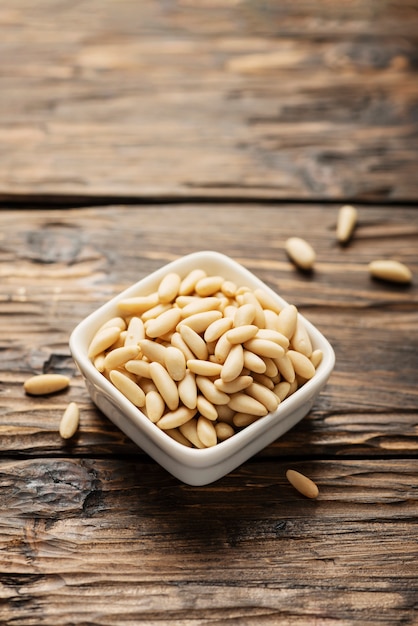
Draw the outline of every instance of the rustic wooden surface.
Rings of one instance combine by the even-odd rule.
[[[337,206],[305,205],[254,205],[121,206],[47,210],[11,210],[1,213],[1,353],[0,572],[0,622],[17,625],[219,624],[415,624],[418,583],[418,460],[418,335],[418,292],[416,283],[408,287],[391,286],[370,279],[366,263],[379,256],[402,259],[418,275],[418,211],[411,207],[361,206],[355,238],[344,249],[335,242]],[[308,416],[281,439],[223,479],[201,488],[182,485],[123,436],[92,404],[71,359],[68,346],[69,332],[83,317],[126,286],[179,255],[202,249],[213,249],[233,256],[293,303],[323,331],[335,347],[337,362],[331,379]],[[24,395],[22,384],[29,375],[42,372],[62,372],[73,378],[69,390],[51,397],[35,398]],[[313,276],[301,275],[288,260],[282,245],[290,234],[305,236],[316,247],[318,259]],[[65,444],[57,433],[60,416],[69,400],[78,401],[82,412],[79,434]],[[315,502],[303,498],[286,482],[285,471],[289,466],[303,471],[318,483],[321,495]]]
[[[88,0],[82,3],[58,0],[5,0],[0,7],[1,62],[0,67],[0,197],[20,199],[48,194],[53,197],[196,198],[348,199],[383,201],[413,201],[417,198],[418,6],[415,0],[340,2],[304,0],[185,0],[157,2],[150,0]]]
[[[237,625],[302,626],[411,626],[418,623],[418,177],[418,5],[415,1],[243,0],[86,0],[82,3],[59,0],[5,0],[0,7],[0,624],[11,626]],[[224,478],[207,487],[187,487],[162,469],[94,407],[69,353],[68,336],[79,321],[118,292],[169,261],[202,248],[220,251],[239,261],[297,307],[329,338],[336,352],[336,369],[311,411],[295,428]],[[395,258],[408,264],[415,276],[409,287],[371,280],[366,265],[375,258]],[[60,372],[72,377],[68,391],[38,399],[24,394],[23,382],[34,373]],[[305,237],[315,248],[318,260],[311,276],[298,272],[285,255],[284,242],[291,235]],[[334,237],[338,208],[350,200],[359,208],[359,223],[350,245],[341,248]],[[81,428],[73,439],[64,443],[58,435],[59,420],[70,399],[81,405]],[[289,466],[307,474],[320,486],[317,501],[298,495],[284,477]]]

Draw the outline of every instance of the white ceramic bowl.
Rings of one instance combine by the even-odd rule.
[[[92,313],[75,328],[70,339],[70,348],[74,359],[85,381],[89,393],[96,406],[119,428],[143,450],[174,476],[189,485],[205,485],[217,480],[237,467],[281,436],[303,418],[309,411],[319,393],[326,383],[334,367],[335,357],[332,347],[322,334],[304,318],[314,349],[319,348],[323,353],[323,358],[314,376],[278,406],[277,410],[260,419],[214,447],[203,449],[188,448],[174,440],[157,427],[94,367],[87,355],[89,343],[99,327],[109,319],[117,315],[117,302],[123,299],[153,292],[163,277],[169,272],[177,272],[183,277],[195,268],[202,268],[209,274],[223,276],[241,286],[245,285],[253,289],[262,288],[270,293],[282,307],[287,303],[254,275],[239,264],[223,254],[210,251],[203,251],[185,256],[161,268],[132,286]]]

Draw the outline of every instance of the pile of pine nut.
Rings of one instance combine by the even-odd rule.
[[[207,448],[227,439],[243,428],[275,410],[280,403],[313,376],[322,358],[322,351],[314,350],[304,323],[295,306],[290,304],[282,308],[266,290],[238,286],[223,276],[209,275],[202,269],[194,269],[185,278],[173,272],[166,274],[154,292],[148,295],[124,299],[118,303],[118,315],[101,326],[89,344],[88,355],[98,370],[157,426],[178,442],[190,447]]]

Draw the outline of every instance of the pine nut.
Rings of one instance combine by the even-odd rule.
[[[284,352],[284,348],[278,344],[270,340],[264,339],[258,339],[254,338],[244,343],[244,347],[248,350],[260,356],[265,356],[275,358],[283,356]]]
[[[317,349],[312,352],[310,359],[315,369],[317,369],[320,364],[321,363],[323,358],[323,354],[322,350],[318,349]]]
[[[292,362],[289,357],[288,354],[284,354],[284,355],[275,359],[275,362],[281,375],[282,375],[285,380],[291,383],[295,380],[295,373],[294,368]]]
[[[216,379],[214,382],[214,386],[219,390],[226,394],[236,393],[245,389],[253,382],[253,377],[245,375],[236,377],[233,381],[227,382],[221,379]]]
[[[159,304],[159,300],[158,293],[155,293],[148,296],[139,296],[126,299],[119,302],[117,306],[119,311],[123,315],[138,315]]]
[[[212,377],[213,376],[220,376],[222,369],[222,365],[218,363],[214,363],[209,361],[205,361],[196,359],[192,359],[187,361],[187,366],[190,371],[194,373],[199,375]]]
[[[302,319],[298,315],[295,331],[292,336],[291,341],[292,346],[296,351],[300,352],[306,356],[310,357],[312,353],[312,346],[310,338]]]
[[[319,494],[319,490],[316,484],[310,479],[301,473],[295,470],[289,469],[286,472],[286,476],[291,485],[298,491],[303,495],[309,498],[313,499],[317,498]]]
[[[281,308],[272,296],[271,294],[260,288],[258,288],[253,292],[258,301],[264,310],[270,310],[279,315]]]
[[[260,329],[255,325],[241,325],[230,330],[225,333],[226,337],[230,343],[235,344],[241,344],[247,341],[255,336]]]
[[[124,346],[134,345],[138,345],[139,341],[145,338],[145,332],[143,320],[135,316],[131,318],[128,325],[127,332],[124,342]]]
[[[219,291],[224,280],[223,276],[207,276],[209,277],[202,278],[197,282],[195,286],[195,290],[198,295],[202,297],[210,296]]]
[[[171,308],[154,319],[147,322],[146,321],[145,328],[146,335],[151,338],[161,337],[167,333],[174,330],[182,318],[182,313],[180,309],[176,308]]]
[[[248,303],[250,304],[244,304],[236,309],[233,320],[234,320],[234,326],[236,327],[253,324],[254,320],[256,316],[256,308],[254,304]]]
[[[337,227],[337,238],[340,243],[344,243],[348,242],[352,235],[356,225],[357,219],[357,211],[354,207],[349,205],[345,205],[340,208],[338,216]]]
[[[215,407],[206,397],[202,395],[198,395],[197,400],[197,408],[200,414],[212,421],[214,421],[217,419],[218,415],[217,411]]]
[[[158,290],[158,297],[160,302],[165,303],[171,302],[175,299],[178,294],[181,282],[181,277],[177,274],[172,272],[166,275],[162,280],[159,285]]]
[[[300,269],[307,270],[311,270],[314,266],[316,255],[311,245],[303,239],[298,237],[290,237],[285,244],[285,250],[290,258]]]
[[[179,427],[179,430],[183,436],[191,442],[196,448],[201,449],[206,447],[200,440],[197,434],[197,419],[193,417],[193,418]]]
[[[245,349],[244,352],[244,367],[255,373],[264,373],[267,368],[266,364],[263,358],[250,351]]]
[[[141,377],[150,378],[151,376],[149,366],[149,362],[141,359],[136,359],[134,360],[130,360],[126,362],[124,366],[126,371],[136,375],[136,376]]]
[[[226,333],[220,337],[217,342],[214,349],[214,356],[217,362],[223,364],[226,360],[227,357],[232,348],[232,344],[228,340]]]
[[[154,423],[158,422],[163,415],[165,410],[165,404],[164,400],[159,392],[155,390],[150,390],[145,396],[145,412],[148,418]]]
[[[215,341],[221,337],[225,332],[232,328],[233,322],[231,318],[224,317],[215,321],[208,326],[204,334],[204,340],[208,343]]]
[[[165,368],[159,362],[152,362],[150,365],[150,372],[152,380],[169,408],[172,412],[177,409],[179,402],[179,398],[177,386]],[[169,427],[175,427],[174,425]]]
[[[200,333],[205,331],[211,323],[218,319],[222,318],[222,313],[219,311],[206,311],[208,312],[198,313],[190,316],[182,320],[178,325],[176,330],[179,330],[180,325],[187,325],[191,327],[195,332]]]
[[[303,354],[299,352],[292,350],[287,351],[287,355],[291,361],[295,372],[297,374],[305,379],[309,379],[313,377],[315,373],[315,369],[311,361]]]
[[[196,299],[189,304],[188,304],[181,309],[181,313],[183,318],[196,314],[219,309],[220,305],[220,299],[216,297],[207,297],[205,298],[201,297]]]
[[[221,374],[221,379],[225,382],[231,382],[241,374],[244,364],[243,348],[241,344],[233,344],[231,349],[222,367]]]
[[[182,325],[179,330],[181,337],[197,359],[204,360],[208,359],[208,351],[207,346],[205,342],[199,334],[195,332],[192,328],[186,325]]]
[[[269,329],[258,329],[256,336],[257,339],[265,339],[272,342],[276,343],[286,349],[289,345],[289,339],[284,335],[277,331]]]
[[[164,432],[177,442],[185,446],[190,448],[193,447],[192,443],[182,435],[178,427],[173,429],[165,429]]]
[[[221,291],[225,296],[229,298],[233,298],[235,295],[237,290],[237,286],[234,282],[227,280],[226,280],[222,283],[221,287]]]
[[[289,339],[292,337],[295,331],[298,317],[298,313],[297,308],[293,305],[286,305],[279,314],[277,320],[277,330]]]
[[[235,434],[235,431],[233,427],[225,422],[218,422],[214,424],[215,429],[218,442],[219,441],[223,441],[229,438]]]
[[[258,383],[253,383],[246,389],[245,393],[255,399],[259,402],[264,405],[268,412],[272,412],[276,410],[278,406],[279,402],[278,397],[274,393],[265,386]]]
[[[139,352],[139,348],[136,346],[127,346],[114,349],[106,355],[104,362],[104,366],[106,370],[111,370],[116,369],[128,361],[134,359],[138,356]]]
[[[374,260],[369,265],[369,272],[373,277],[390,282],[405,284],[412,282],[412,271],[404,264],[395,260]]]
[[[129,377],[117,370],[111,370],[109,373],[109,377],[111,381],[120,392],[136,406],[140,408],[145,405],[145,394],[140,386],[133,382]]]
[[[157,426],[162,430],[176,428],[188,422],[193,418],[196,413],[195,409],[189,409],[186,407],[182,406],[173,411],[168,412],[157,422]]]
[[[260,419],[260,416],[245,413],[241,412],[236,412],[233,418],[233,423],[235,427],[239,428],[243,428],[250,425],[251,424]]]
[[[118,326],[110,326],[101,329],[96,333],[91,342],[89,346],[87,355],[89,359],[93,360],[98,354],[104,352],[114,344],[120,336],[121,331]]]
[[[183,353],[180,349],[173,346],[168,346],[165,351],[165,366],[169,374],[174,381],[181,381],[184,377],[186,373],[186,361],[185,357]]]
[[[291,387],[290,383],[286,381],[282,381],[274,386],[273,391],[280,401],[283,401],[288,395]]]
[[[27,394],[39,396],[51,394],[62,390],[68,387],[70,383],[70,379],[66,376],[58,374],[39,374],[31,377],[24,382],[24,389]]]
[[[207,447],[211,447],[217,444],[217,436],[215,427],[211,420],[202,415],[197,419],[197,434],[200,441]]]
[[[180,333],[175,331],[171,338],[171,345],[179,349],[183,353],[186,360],[194,359],[196,357],[184,341]]]
[[[64,439],[69,439],[73,437],[77,431],[79,426],[80,416],[79,408],[76,402],[70,402],[66,408],[64,412],[60,421],[59,430],[60,437]]]
[[[178,387],[178,391],[179,397],[181,401],[186,407],[191,408],[196,408],[197,404],[197,388],[195,379],[195,375],[191,370],[186,370],[186,373],[183,379],[179,382]]]
[[[183,279],[180,285],[179,290],[179,295],[183,296],[191,294],[195,291],[195,286],[198,281],[203,278],[207,275],[205,271],[201,269],[194,269]]]
[[[155,361],[163,365],[165,364],[166,352],[166,347],[163,345],[149,339],[145,339],[139,341],[139,347],[143,355],[151,362]]]
[[[215,384],[209,378],[202,376],[196,376],[196,384],[198,388],[206,398],[208,400],[213,404],[218,405],[228,404],[230,399],[229,395],[217,388]]]
[[[238,412],[246,413],[257,416],[265,416],[268,412],[265,406],[260,402],[244,393],[237,393],[232,396],[228,404],[229,407]]]

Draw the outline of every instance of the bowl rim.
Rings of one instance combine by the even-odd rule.
[[[96,309],[77,324],[70,336],[69,344],[72,356],[83,376],[108,396],[112,397],[127,418],[148,436],[160,449],[181,461],[193,463],[198,460],[203,463],[214,464],[229,455],[250,445],[257,437],[266,432],[285,419],[299,407],[318,394],[327,381],[335,365],[335,353],[330,343],[325,337],[303,314],[299,313],[315,346],[322,350],[323,358],[314,376],[278,405],[277,409],[247,426],[229,438],[209,448],[190,448],[178,442],[153,423],[139,408],[135,406],[101,373],[96,369],[86,353],[89,341],[102,323],[116,315],[116,306],[120,300],[137,295],[147,295],[168,271],[181,271],[182,267],[187,274],[198,263],[222,265],[234,273],[242,276],[242,285],[247,281],[252,288],[260,287],[268,292],[282,306],[289,303],[248,269],[230,257],[215,251],[206,250],[185,255],[162,266],[126,288]]]

